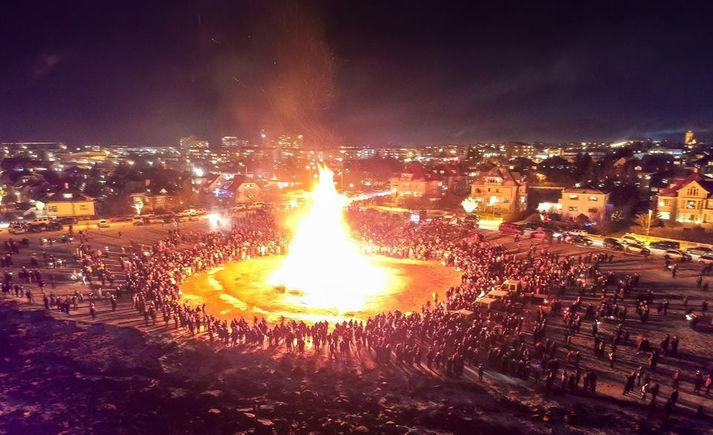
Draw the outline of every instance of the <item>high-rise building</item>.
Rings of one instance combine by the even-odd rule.
[[[190,136],[180,138],[179,142],[180,148],[184,150],[192,148],[208,148],[209,144],[209,141],[199,139],[192,135]]]
[[[301,134],[292,136],[290,135],[281,135],[278,137],[277,144],[280,148],[287,149],[298,149],[302,148],[303,140],[303,135]]]
[[[225,136],[221,139],[221,143],[223,147],[243,147],[248,145],[248,141],[244,139],[239,139],[238,137],[232,136]]]
[[[692,146],[696,145],[697,142],[695,138],[694,133],[692,130],[688,130],[685,134],[684,139],[684,144],[688,146]]]
[[[522,142],[506,142],[501,145],[501,149],[504,153],[506,159],[510,159],[520,157],[531,159],[535,158],[537,153],[537,149],[533,145]]]

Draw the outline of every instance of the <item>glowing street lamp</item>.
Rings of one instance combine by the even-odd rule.
[[[478,208],[478,203],[475,199],[471,197],[466,197],[461,203],[462,206],[466,213],[471,213],[474,211]]]
[[[488,204],[491,208],[491,213],[494,217],[494,209],[495,205],[498,201],[498,198],[495,196],[491,196],[489,199]]]
[[[35,201],[34,205],[40,216],[41,215],[45,215],[45,203],[40,201]]]
[[[137,199],[133,204],[133,207],[137,215],[140,215],[141,213],[142,208],[143,210],[144,205],[143,201],[141,199]]]
[[[648,210],[648,215],[646,231],[646,235],[649,236],[650,232],[652,218],[653,210],[651,209]]]

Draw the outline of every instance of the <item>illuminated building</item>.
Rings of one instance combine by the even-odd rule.
[[[179,141],[180,149],[184,150],[192,148],[208,148],[210,143],[206,140],[199,139],[194,136],[188,136],[180,139]]]
[[[535,159],[538,153],[537,150],[533,145],[521,142],[508,142],[501,145],[505,158],[509,160],[513,158],[522,157],[530,159]]]
[[[64,188],[50,195],[45,203],[45,209],[48,216],[57,217],[89,217],[95,215],[95,206],[93,198],[90,197],[74,189],[70,189],[66,184]]]
[[[225,136],[221,139],[221,143],[222,147],[227,147],[225,148],[234,147],[244,147],[248,145],[248,141],[244,139],[239,139],[238,137],[232,136]]]
[[[562,191],[562,196],[559,201],[560,207],[560,214],[564,217],[575,219],[580,215],[584,215],[591,221],[596,221],[600,220],[604,217],[608,203],[609,195],[597,189],[589,188],[567,188]]]
[[[431,174],[425,172],[422,166],[415,164],[410,167],[407,171],[403,172],[390,180],[391,188],[391,192],[398,197],[431,198],[440,197],[442,193],[443,183]]]
[[[694,133],[692,130],[688,130],[687,132],[686,130],[684,137],[684,144],[690,147],[694,146],[698,143],[697,142],[695,138]]]
[[[490,211],[494,214],[506,214],[515,212],[525,209],[527,205],[527,185],[522,176],[517,172],[513,172],[501,167],[495,167],[480,176],[475,182],[471,184],[471,196],[475,201],[479,203],[479,211],[484,212]]]
[[[282,135],[278,137],[277,142],[277,147],[284,149],[299,149],[303,147],[303,138],[304,140],[302,133],[294,136],[286,135]]]
[[[660,219],[664,221],[674,221],[686,225],[692,225],[713,226],[713,180],[709,180],[697,173],[694,173],[687,177],[672,180],[668,187],[660,191],[657,198],[657,212]]]

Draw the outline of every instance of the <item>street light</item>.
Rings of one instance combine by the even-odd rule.
[[[491,214],[494,218],[494,207],[497,202],[498,202],[498,199],[495,195],[491,196],[489,200],[489,204],[491,207]]]
[[[653,210],[651,209],[648,210],[648,215],[646,233],[647,237],[649,236],[651,224]]]
[[[475,199],[471,197],[466,197],[461,203],[462,206],[466,213],[471,213],[478,208],[478,203]]]
[[[140,215],[144,205],[143,201],[141,199],[137,199],[133,204],[133,207],[136,213],[136,215]]]

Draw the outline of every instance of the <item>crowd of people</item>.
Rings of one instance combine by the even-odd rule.
[[[637,354],[649,354],[649,366],[624,376],[624,395],[633,391],[632,379],[642,386],[644,399],[651,392],[654,410],[658,389],[652,375],[656,370],[656,363],[662,356],[675,357],[679,338],[670,336],[662,348],[652,350],[643,336],[636,344],[624,324],[633,306],[644,323],[657,296],[651,291],[640,291],[638,274],[619,276],[602,270],[602,265],[613,262],[613,256],[604,252],[565,256],[551,251],[546,244],[518,244],[514,250],[488,241],[471,227],[438,219],[417,224],[401,217],[356,209],[348,211],[348,220],[365,253],[441,262],[462,272],[461,284],[447,289],[443,298],[436,293],[417,313],[386,312],[362,321],[351,320],[331,325],[324,321],[309,325],[289,319],[272,325],[260,318],[223,320],[206,311],[205,305],[193,306],[181,299],[180,285],[189,276],[225,263],[260,256],[285,254],[290,237],[278,228],[270,214],[263,212],[235,219],[232,229],[207,233],[170,230],[168,238],[152,245],[132,243],[118,254],[122,271],[109,271],[104,260],[110,254],[81,240],[77,253],[82,279],[112,284],[116,273],[127,276],[116,295],[90,294],[90,312],[96,316],[95,298],[105,297],[116,310],[116,298],[125,292],[147,325],[158,325],[206,335],[210,341],[226,346],[244,345],[258,348],[282,346],[290,353],[323,352],[336,362],[369,354],[378,364],[395,364],[458,379],[469,370],[482,378],[484,371],[496,371],[539,384],[547,392],[559,387],[562,391],[596,392],[599,375],[592,361],[603,360],[615,369],[623,346],[636,347]],[[506,298],[500,310],[494,310],[478,301],[486,292],[498,289],[507,280],[517,281],[518,289]],[[710,367],[702,367],[696,376],[694,394],[709,394],[713,372]],[[582,347],[573,346],[573,336],[582,341],[591,340],[591,354],[582,355]],[[52,303],[75,306],[80,295],[73,295]],[[680,377],[676,381],[674,401],[663,408],[671,413],[677,401]],[[604,332],[601,323],[611,325]]]

